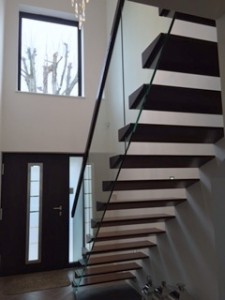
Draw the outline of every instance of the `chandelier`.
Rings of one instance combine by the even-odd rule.
[[[86,4],[90,1],[88,0],[71,0],[72,8],[73,6],[74,10],[75,18],[78,20],[79,24],[79,29],[81,29],[84,21],[85,21],[86,17],[85,14]]]

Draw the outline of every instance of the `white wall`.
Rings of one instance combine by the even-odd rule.
[[[31,12],[46,13],[52,15],[65,17],[73,19],[73,15],[70,0],[66,1],[45,0],[35,0],[31,1],[27,0],[11,0],[6,2],[5,27],[4,53],[3,94],[3,108],[2,112],[3,120],[3,138],[2,151],[41,152],[71,152],[76,153],[84,151],[91,117],[96,97],[102,65],[106,47],[106,0],[94,0],[89,3],[87,7],[87,20],[84,26],[84,74],[85,94],[84,98],[48,96],[17,92],[18,56],[18,14],[20,9],[25,9]]]
[[[214,176],[211,181],[214,198],[213,205],[213,218],[215,234],[216,258],[217,276],[219,292],[219,300],[225,299],[225,288],[224,284],[225,278],[225,262],[224,258],[225,246],[225,238],[224,234],[225,222],[223,211],[224,213],[224,191],[225,169],[225,162],[224,164],[225,156],[225,141],[224,139],[217,144],[216,150],[217,155],[222,163],[221,162],[218,172]],[[221,81],[222,97],[223,111],[224,123],[225,121],[225,38],[224,40],[225,32],[225,13],[222,17],[217,20],[218,37],[219,47],[219,55],[220,71]]]
[[[225,152],[223,145],[219,144],[215,146],[216,154],[220,156],[219,161],[214,160],[202,168],[198,175],[200,179],[200,183],[194,185],[186,192],[187,202],[176,207],[176,219],[167,223],[166,228],[167,234],[159,237],[157,241],[158,245],[155,249],[150,251],[150,259],[148,263],[143,262],[145,274],[151,274],[155,283],[165,280],[169,283],[183,282],[192,296],[194,300],[224,300],[224,289],[222,285],[224,281],[223,267],[219,266],[218,256],[225,252],[216,250],[216,245],[220,245],[219,240],[221,236],[214,233],[219,227],[222,233],[224,226],[220,228],[213,213],[214,196],[217,187],[212,187],[211,181],[220,168],[220,161]],[[126,18],[123,23],[124,34],[125,63],[124,67],[126,75],[124,92],[120,93],[121,65],[118,61],[110,82],[116,87],[116,82],[119,78],[119,86],[113,96],[111,90],[107,95],[114,102],[110,102],[110,121],[118,116],[118,97],[125,93],[125,100],[127,104],[129,94],[141,84],[148,81],[150,72],[141,69],[141,53],[144,49],[146,41],[150,42],[152,37],[165,28],[165,20],[157,21],[155,10],[145,6],[139,7],[127,2]],[[211,116],[202,117],[192,114],[154,113],[148,114],[144,113],[143,122],[149,120],[154,123],[189,124],[201,125],[207,123],[213,126],[223,126],[223,117],[215,118]],[[194,76],[175,76],[167,71],[165,75],[159,72],[154,83],[165,83],[175,85],[220,90],[220,80],[216,79]],[[148,153],[174,154],[179,152],[185,154],[214,154],[213,147],[195,145],[193,148],[185,145],[146,145],[142,143],[139,147],[131,147],[129,152],[133,154],[143,151],[146,147]],[[191,28],[191,33],[201,38],[212,40],[216,40],[216,32],[209,29],[207,36],[203,36],[202,28]],[[162,173],[168,179],[168,171],[148,170],[147,176],[157,178]],[[134,179],[136,171],[131,170],[120,173],[120,179]],[[148,198],[160,197],[167,198],[167,191],[161,192],[160,196],[148,191]],[[180,22],[176,26],[175,34],[182,34],[179,29],[186,30],[187,25]],[[225,17],[221,22],[221,32],[219,36],[219,41],[224,39]],[[225,44],[223,40],[224,47],[221,51],[223,58],[220,67],[225,71]],[[145,23],[144,18],[145,14],[151,17],[146,25],[141,30],[140,25]],[[185,176],[187,171],[181,173],[176,170],[175,178]],[[135,18],[134,27],[125,22],[130,18]],[[145,196],[141,190],[137,198],[142,200]],[[142,172],[136,176],[139,180],[146,172]],[[221,72],[223,84],[225,84],[225,74]],[[124,196],[127,200],[133,192]],[[127,113],[127,119],[132,118],[131,114]],[[171,191],[172,197],[177,194]],[[139,278],[146,280],[145,276]],[[146,28],[150,28],[149,32]]]
[[[3,71],[3,50],[4,32],[4,18],[5,4],[5,0],[0,0],[0,116],[2,116],[2,87]],[[2,117],[0,119],[0,167],[2,163]],[[0,199],[0,210],[1,208],[1,197]],[[0,182],[0,191],[1,189],[1,180]],[[1,210],[0,212],[1,214]]]

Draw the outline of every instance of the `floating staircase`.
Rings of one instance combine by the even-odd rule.
[[[91,223],[93,229],[97,231],[97,236],[87,236],[88,242],[93,243],[92,249],[84,251],[84,259],[80,262],[81,268],[77,270],[74,281],[74,286],[85,286],[117,281],[135,279],[136,272],[142,270],[142,264],[138,263],[150,259],[150,252],[152,248],[157,247],[157,237],[166,233],[165,227],[160,225],[170,221],[176,222],[176,206],[188,201],[185,197],[172,197],[155,199],[147,198],[131,199],[127,196],[121,200],[112,198],[108,204],[97,200],[96,207],[97,212],[104,212],[103,218],[94,218]],[[157,65],[157,70],[208,76],[219,77],[219,68],[217,48],[217,43],[200,39],[180,36],[173,34],[169,36],[161,33],[143,53],[142,58],[143,68],[151,68],[160,50],[161,55]],[[129,97],[129,107],[133,110],[143,107],[143,111],[154,111],[214,115],[218,116],[222,114],[221,91],[156,84],[150,85],[144,84],[135,90]],[[136,125],[131,123],[118,130],[118,138],[120,142],[127,141],[138,143],[159,143],[214,144],[224,136],[223,127],[203,125],[204,126],[189,125],[153,124],[140,122]],[[110,157],[110,169],[128,170],[132,172],[145,169],[194,168],[199,168],[213,159],[213,155],[156,154],[130,153]],[[138,175],[136,179],[124,179],[119,177],[117,181],[103,181],[102,186],[103,191],[107,192],[113,191],[113,195],[122,192],[129,195],[133,191],[149,191],[150,196],[152,190],[167,190],[186,189],[199,182],[199,178],[139,179]],[[203,24],[207,26],[215,26],[215,21],[178,13],[176,17],[181,20]],[[173,209],[170,213],[159,212],[163,208]],[[162,10],[161,15],[168,16],[168,11]],[[154,242],[151,241],[150,237],[154,237]]]

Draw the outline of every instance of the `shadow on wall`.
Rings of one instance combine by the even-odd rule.
[[[188,189],[186,202],[177,206],[176,211],[176,219],[171,221],[167,222],[166,227],[167,234],[158,237],[158,247],[152,251],[151,256],[153,280],[157,282],[164,280],[172,284],[176,284],[177,282],[181,282],[185,284],[187,289],[192,296],[192,299],[201,300],[207,300],[218,299],[217,295],[218,293],[216,279],[214,237],[211,219],[210,205],[208,205],[209,198],[203,195],[202,190],[203,183],[199,182]],[[210,187],[204,186],[204,190]]]

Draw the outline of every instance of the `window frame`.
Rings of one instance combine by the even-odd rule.
[[[75,20],[64,19],[62,18],[46,15],[30,13],[22,11],[20,11],[19,14],[19,29],[18,50],[18,81],[17,85],[18,91],[23,92],[21,89],[21,66],[22,34],[22,19],[25,18],[33,20],[41,21],[66,25],[77,27],[78,31],[78,37],[77,44],[78,42],[77,48],[78,46],[78,95],[76,96],[75,97],[82,97],[82,44],[81,31],[79,28],[79,22]],[[43,94],[46,95],[55,96],[54,94]],[[75,96],[68,96],[70,97],[74,97]],[[62,95],[58,95],[56,96],[61,96]],[[42,93],[38,93],[36,94],[40,94]]]

